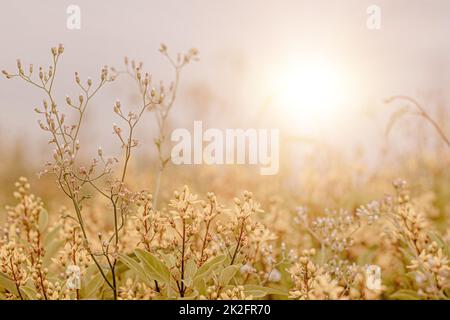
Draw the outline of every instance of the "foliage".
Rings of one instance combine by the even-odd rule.
[[[447,158],[438,156],[435,166],[429,175],[432,187],[415,190],[415,198],[404,180],[394,180],[392,191],[387,191],[386,177],[381,175],[367,184],[365,192],[377,187],[386,195],[379,200],[369,201],[350,181],[343,165],[334,170],[320,171],[320,177],[303,175],[310,192],[294,200],[303,205],[294,209],[291,203],[282,200],[290,197],[280,191],[279,185],[255,184],[253,192],[245,191],[221,204],[215,193],[209,192],[201,198],[187,186],[175,191],[168,201],[159,201],[161,177],[170,160],[166,153],[166,123],[175,102],[181,70],[199,55],[194,48],[172,59],[165,44],[159,49],[174,69],[175,78],[172,84],[153,86],[151,76],[143,70],[143,64],[125,59],[125,70],[103,67],[96,85],[90,78],[83,82],[75,72],[75,84],[82,91],[77,100],[67,97],[65,102],[73,117],[66,116],[54,93],[54,83],[59,60],[65,49],[60,45],[52,49],[52,65],[48,69],[40,68],[36,80],[32,64],[26,73],[21,61],[17,61],[17,73],[3,72],[7,78],[19,78],[39,89],[44,95],[43,105],[35,110],[42,118],[39,127],[49,135],[54,151],[42,174],[52,173],[60,192],[68,201],[71,207],[60,206],[60,212],[47,211],[44,202],[32,193],[29,181],[23,177],[16,183],[14,195],[15,203],[7,207],[0,232],[0,299],[345,299],[449,299],[449,238],[448,219],[450,213],[448,177],[443,169],[448,168]],[[141,104],[137,111],[126,112],[120,101],[114,103],[112,109],[124,126],[113,124],[113,132],[122,149],[122,155],[106,157],[100,147],[96,156],[86,165],[80,154],[79,134],[83,127],[88,106],[99,90],[122,76],[129,76],[135,81]],[[158,167],[152,193],[147,190],[136,190],[135,181],[129,177],[132,153],[139,143],[135,136],[136,128],[146,111],[154,113],[158,130],[155,144],[158,161]],[[368,265],[379,265],[382,271],[382,284],[378,289],[368,285]],[[214,181],[204,181],[206,188],[223,190],[235,194],[240,174],[232,177],[234,184],[227,187],[222,179],[219,187],[213,188]],[[417,174],[415,184],[423,184]],[[265,201],[262,206],[256,198]]]

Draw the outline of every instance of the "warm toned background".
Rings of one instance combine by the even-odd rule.
[[[159,78],[165,78],[170,70],[156,50],[160,42],[165,42],[174,52],[195,46],[201,51],[201,62],[192,67],[185,73],[178,108],[222,108],[226,114],[219,119],[231,123],[246,115],[251,116],[254,109],[262,105],[270,89],[271,81],[287,68],[285,62],[302,56],[319,55],[339,66],[351,80],[352,100],[359,110],[376,105],[385,96],[398,93],[416,94],[441,89],[448,93],[450,45],[448,38],[450,7],[449,1],[375,1],[382,9],[381,30],[373,31],[366,29],[366,8],[374,1],[249,1],[129,1],[125,4],[120,1],[80,1],[1,1],[0,24],[1,45],[0,66],[9,69],[13,68],[15,59],[19,57],[28,62],[48,63],[48,48],[58,42],[64,43],[66,47],[58,88],[62,96],[72,92],[72,73],[75,69],[87,76],[95,76],[102,64],[120,65],[124,54],[145,61],[148,69]],[[0,84],[0,103],[3,110],[0,124],[3,131],[9,138],[35,133],[35,115],[28,111],[34,106],[37,93],[17,83],[8,83],[2,80]],[[66,28],[66,9],[72,3],[81,7],[82,21],[81,30],[71,31]],[[97,113],[109,108],[115,96],[128,97],[125,89],[113,88],[99,99]],[[351,136],[362,127],[354,125],[339,129],[342,135]],[[99,131],[110,127],[109,117],[105,117],[103,123],[95,124]],[[200,95],[203,99],[200,103],[192,97]],[[239,110],[239,117],[231,111],[235,108]],[[348,120],[347,109],[341,117]]]
[[[196,46],[200,52],[201,61],[188,67],[183,74],[179,97],[171,117],[172,127],[192,127],[193,119],[200,119],[212,127],[254,127],[256,116],[274,91],[275,84],[293,67],[292,62],[318,57],[338,70],[337,82],[345,83],[345,104],[330,114],[320,111],[312,118],[307,105],[290,106],[299,110],[290,114],[273,102],[260,125],[281,128],[283,136],[324,142],[342,151],[361,154],[366,164],[372,165],[378,161],[389,146],[392,152],[403,151],[413,144],[412,155],[422,151],[416,148],[417,139],[411,136],[419,125],[431,129],[419,119],[408,117],[401,121],[410,131],[393,130],[388,140],[384,134],[388,119],[396,107],[387,107],[381,101],[392,94],[409,94],[423,103],[438,120],[446,120],[432,108],[447,111],[448,83],[450,72],[450,44],[448,40],[450,5],[449,1],[376,1],[381,9],[381,30],[369,30],[366,26],[367,8],[373,1],[249,1],[84,1],[2,1],[0,15],[1,54],[0,69],[15,70],[15,58],[21,58],[24,63],[49,64],[49,48],[59,42],[64,43],[66,49],[60,67],[56,87],[57,96],[63,101],[65,94],[79,94],[73,82],[73,73],[76,69],[84,77],[97,77],[99,69],[105,64],[121,67],[124,55],[145,61],[146,68],[156,79],[171,80],[171,68],[157,50],[162,41],[174,52]],[[37,115],[31,111],[41,99],[41,93],[21,82],[0,79],[0,103],[2,114],[0,120],[1,140],[5,160],[11,153],[24,161],[27,172],[35,172],[48,157],[45,136],[36,125]],[[118,83],[106,89],[97,97],[89,113],[87,129],[81,139],[87,152],[101,144],[112,153],[119,151],[111,146],[111,125],[116,120],[111,110],[115,98],[120,98],[125,105],[133,107],[134,98],[132,82],[120,78]],[[144,143],[140,152],[149,157],[155,154],[152,142],[155,124],[150,114],[139,134]],[[81,30],[67,30],[66,25],[66,9],[71,3],[81,7]],[[285,157],[280,161],[298,166],[304,163],[301,159]],[[288,145],[290,150],[308,148],[308,144]],[[435,134],[429,129],[426,140],[435,141]],[[11,172],[6,163],[2,169]],[[11,160],[17,168],[20,162]]]

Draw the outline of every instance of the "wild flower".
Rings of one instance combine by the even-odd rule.
[[[55,89],[64,47],[59,45],[51,49],[51,67],[26,66],[18,59],[16,72],[2,72],[9,79],[20,79],[43,93],[43,102],[35,110],[40,118],[39,127],[48,135],[53,151],[42,173],[51,173],[70,206],[53,200],[41,189],[43,201],[31,193],[31,185],[25,177],[15,184],[14,201],[0,216],[0,299],[208,299],[212,300],[255,299],[377,299],[392,298],[449,299],[449,244],[446,161],[433,163],[435,176],[418,175],[414,190],[402,178],[393,182],[394,192],[364,205],[372,196],[359,197],[360,184],[352,182],[344,160],[329,172],[322,169],[309,176],[302,176],[302,188],[298,195],[278,193],[281,183],[248,183],[250,191],[235,195],[235,186],[245,180],[243,170],[237,174],[208,180],[212,174],[204,180],[173,173],[173,180],[187,185],[175,191],[169,200],[160,196],[161,180],[170,160],[166,139],[169,115],[175,104],[182,70],[199,56],[195,49],[173,56],[163,44],[159,50],[173,68],[174,79],[171,84],[159,83],[144,68],[144,63],[125,58],[124,68],[101,67],[98,77],[88,78],[75,71],[73,84],[80,93],[57,102]],[[110,132],[120,147],[120,155],[110,155],[100,146],[90,161],[81,155],[86,143],[82,137],[87,113],[98,92],[124,75],[132,77],[140,103],[137,108],[128,108],[119,99],[111,103],[111,111],[117,118]],[[147,112],[153,114],[158,131],[154,141],[158,167],[154,175],[154,184],[147,189],[136,188],[136,178],[130,175],[134,152],[142,143],[135,135]],[[367,180],[367,191],[384,194],[386,177],[380,175]],[[381,271],[381,287],[369,286],[372,275],[369,266],[378,266]],[[145,167],[140,166],[136,176],[146,176]],[[441,136],[444,128],[435,128]],[[237,179],[227,188],[228,180]],[[197,192],[204,189],[216,192]]]
[[[312,261],[312,258],[316,253],[315,249],[305,250],[299,260],[289,271],[291,275],[293,283],[293,287],[289,292],[289,297],[295,299],[303,300],[326,299],[338,299],[343,288],[338,285],[337,281],[332,279],[324,270]]]
[[[221,289],[214,286],[212,286],[207,289],[207,294],[205,297],[204,295],[200,296],[200,300],[252,300],[252,296],[245,293],[245,288],[242,286],[235,286],[223,291]]]
[[[127,278],[123,286],[119,287],[119,295],[118,300],[150,300],[157,296],[157,292],[150,287],[149,287],[144,283],[137,282],[132,280],[131,278]]]
[[[423,298],[442,298],[446,297],[449,281],[450,266],[444,241],[435,233],[429,230],[428,223],[423,215],[417,211],[412,202],[407,184],[404,180],[396,180],[392,183],[395,189],[395,195],[387,196],[376,206],[367,207],[363,210],[368,211],[370,215],[375,215],[386,218],[392,227],[392,238],[400,243],[402,255],[406,261],[406,268],[412,271],[413,279],[416,283],[416,294]]]
[[[135,195],[126,187],[126,177],[132,152],[138,145],[138,141],[134,136],[135,129],[146,110],[155,110],[161,134],[157,141],[158,151],[161,150],[164,134],[164,124],[174,103],[181,69],[197,56],[197,51],[193,48],[186,54],[179,54],[174,61],[169,55],[166,46],[162,46],[160,51],[167,58],[174,68],[176,77],[174,84],[167,89],[162,85],[156,90],[152,85],[150,74],[142,72],[143,64],[132,61],[130,70],[127,58],[125,60],[126,68],[125,72],[133,76],[137,83],[142,102],[137,112],[133,111],[126,112],[119,101],[115,102],[112,109],[126,127],[113,124],[113,133],[118,139],[123,151],[120,173],[115,175],[112,168],[119,163],[118,157],[105,157],[100,147],[89,165],[80,165],[79,154],[81,146],[79,136],[90,103],[98,92],[107,84],[115,80],[121,72],[107,66],[102,67],[97,84],[90,78],[83,82],[79,73],[75,72],[74,83],[81,91],[76,100],[67,95],[65,101],[68,108],[75,112],[75,121],[70,125],[61,106],[56,100],[54,92],[54,84],[60,59],[65,49],[61,44],[51,49],[52,63],[48,69],[41,67],[36,78],[33,73],[33,64],[28,69],[28,73],[24,69],[21,60],[17,60],[17,73],[2,72],[8,79],[19,78],[39,89],[44,95],[42,106],[34,109],[43,119],[39,123],[40,128],[49,134],[49,143],[54,146],[53,159],[49,161],[43,173],[52,172],[55,176],[59,187],[71,201],[76,215],[75,217],[83,238],[83,244],[104,280],[111,289],[115,298],[117,298],[116,270],[121,231],[126,224],[126,218]],[[114,225],[114,232],[103,243],[100,256],[93,252],[91,240],[88,236],[85,216],[83,212],[83,204],[89,197],[89,188],[110,202]],[[108,265],[112,278],[107,277],[107,271],[101,266],[105,261]],[[45,281],[41,278],[41,293],[45,298]],[[158,182],[153,205],[155,207],[159,186]],[[167,163],[159,151],[162,167]],[[39,234],[35,232],[28,235],[39,239]],[[43,276],[43,272],[38,272],[38,278]],[[37,248],[36,255],[43,255]]]

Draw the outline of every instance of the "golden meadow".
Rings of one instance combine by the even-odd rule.
[[[408,96],[394,96],[386,101],[386,109],[396,102],[401,105],[386,124],[386,131],[402,132],[412,148],[407,151],[396,150],[391,144],[384,151],[385,157],[371,170],[361,156],[364,150],[346,156],[335,146],[300,140],[312,151],[300,159],[289,151],[289,138],[284,140],[280,158],[303,162],[302,170],[293,170],[283,162],[278,175],[262,177],[255,168],[247,166],[174,166],[170,160],[169,122],[176,111],[177,92],[183,73],[195,70],[199,54],[196,49],[173,55],[164,44],[158,49],[174,72],[172,83],[163,84],[152,77],[143,64],[126,58],[121,68],[102,67],[97,77],[85,78],[75,71],[72,82],[81,95],[58,101],[55,94],[58,77],[73,76],[59,74],[58,66],[64,62],[64,47],[60,45],[50,49],[50,67],[37,67],[18,60],[16,69],[3,71],[3,85],[21,86],[24,93],[34,90],[42,94],[42,100],[23,112],[35,112],[39,122],[35,132],[46,136],[52,149],[37,175],[29,160],[33,156],[18,144],[15,150],[5,146],[0,176],[2,185],[0,220],[0,299],[300,299],[449,299],[450,144],[448,140],[450,123],[446,105],[425,105]],[[112,98],[109,112],[116,114],[117,124],[111,124],[110,140],[120,148],[117,154],[111,155],[101,148],[87,157],[83,151],[90,141],[80,136],[89,124],[85,119],[96,96],[103,88],[124,78],[132,79],[139,106],[131,108]],[[150,121],[158,129],[151,145],[143,145],[136,131],[139,126],[147,126]],[[369,286],[368,266],[378,266],[381,271],[381,286]],[[153,154],[152,160],[144,159],[135,153],[140,147]],[[412,115],[416,120],[412,130],[401,118]]]

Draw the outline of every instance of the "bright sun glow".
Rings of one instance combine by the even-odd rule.
[[[313,127],[317,129],[331,124],[331,120],[335,120],[344,106],[347,95],[346,84],[347,80],[344,76],[344,73],[335,66],[326,61],[318,60],[302,60],[302,62],[288,63],[285,68],[275,79],[273,101],[274,106],[280,111],[280,116],[288,127],[296,127],[301,126],[308,131]]]

